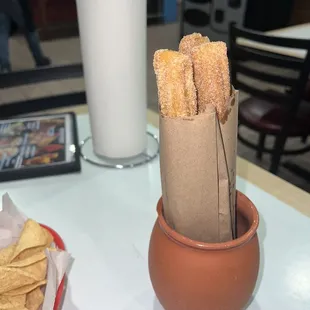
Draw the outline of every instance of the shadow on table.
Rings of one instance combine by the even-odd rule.
[[[261,213],[259,213],[259,224],[258,233],[260,249],[260,267],[257,281],[255,289],[253,295],[246,308],[248,310],[261,310],[261,308],[258,304],[255,299],[255,297],[261,285],[264,273],[265,267],[264,243],[264,242],[266,235],[266,224],[263,217]]]
[[[260,306],[258,304],[254,298],[255,297],[252,297],[248,305],[245,310],[262,310]],[[153,310],[164,310],[164,309],[161,305],[156,297],[154,299]]]
[[[153,310],[164,310],[164,309],[161,305],[156,297],[154,299]]]
[[[253,296],[249,303],[247,307],[246,306],[245,310],[261,310],[263,309],[259,306],[254,297]]]
[[[59,310],[65,310],[63,309],[74,310],[79,310],[79,308],[75,305],[74,304],[71,297],[71,290],[70,283],[69,285],[66,279],[65,286],[66,287],[64,296],[62,300],[62,303]]]
[[[65,282],[64,287],[65,287],[61,305],[59,310],[65,310],[63,309],[74,310],[79,310],[77,306],[75,306],[72,300],[72,297],[70,284],[68,280],[68,278],[70,274],[74,260],[71,260],[71,262],[69,266],[68,265],[67,277],[65,278]]]

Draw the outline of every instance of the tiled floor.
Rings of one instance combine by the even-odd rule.
[[[148,39],[147,43],[148,49],[148,69],[147,73],[148,83],[148,104],[150,109],[157,110],[157,91],[154,73],[153,72],[152,61],[153,55],[155,50],[160,48],[177,49],[179,37],[178,24],[170,24],[168,25],[155,26],[148,28]],[[0,91],[0,104],[26,99],[77,91],[84,89],[84,80],[82,78],[60,81],[56,81],[26,86],[7,89]],[[43,42],[42,45],[45,52],[52,60],[53,64],[68,64],[81,62],[81,58],[79,42],[78,38],[65,39],[47,42]],[[33,62],[27,47],[22,37],[11,39],[11,60],[14,71],[33,67]],[[269,166],[269,158],[266,154],[261,162],[256,161],[254,152],[239,143],[238,150],[239,155],[265,168]],[[281,167],[279,176],[296,185],[310,192],[310,182],[297,177],[293,175],[285,169]],[[310,154],[306,154],[297,158],[295,156],[294,160],[306,167],[310,168]],[[248,138],[254,141],[258,138],[256,134],[246,129],[242,131]],[[301,142],[298,140],[291,140],[288,144],[295,147]],[[240,93],[240,102],[245,98],[245,94]],[[269,138],[267,144],[272,144],[272,138]]]

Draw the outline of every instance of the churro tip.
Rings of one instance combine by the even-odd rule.
[[[194,34],[187,35],[182,38],[179,44],[179,51],[184,54],[191,55],[192,49],[196,46],[198,46],[205,43],[210,42],[209,38],[205,36],[203,36],[199,33],[192,33]]]

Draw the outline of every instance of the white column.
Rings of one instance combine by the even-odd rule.
[[[113,158],[124,158],[138,155],[146,148],[146,106],[147,100],[146,87],[146,25],[147,21],[146,10],[146,0],[77,0],[78,17],[87,97],[87,101],[89,109],[94,151],[98,155]]]

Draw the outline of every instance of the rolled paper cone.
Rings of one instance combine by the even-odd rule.
[[[237,147],[237,141],[238,119],[238,112],[239,92],[232,88],[233,95],[231,99],[230,109],[231,109],[226,122],[220,124],[223,141],[225,153],[225,157],[227,161],[227,166],[229,175],[230,193],[231,207],[232,223],[233,233],[234,237],[237,237],[236,224],[236,169]]]
[[[146,89],[146,0],[95,1],[77,0],[77,7],[86,90],[90,119],[94,150],[97,155],[113,158],[128,158],[142,153],[146,147],[146,102],[147,98]]]
[[[233,203],[235,187],[235,171],[228,172],[235,168],[236,154],[235,150],[236,146],[237,116],[232,109],[225,124],[219,122],[214,108],[211,104],[206,112],[192,117],[182,118],[160,118],[160,140],[161,154],[160,161],[163,197],[164,216],[169,225],[179,233],[191,239],[203,242],[225,242],[233,239],[234,216],[235,208]],[[237,108],[236,94],[235,90],[230,100],[231,106]],[[227,150],[226,147],[234,147],[234,150]],[[227,156],[235,156],[234,158],[227,158]]]

